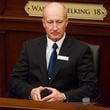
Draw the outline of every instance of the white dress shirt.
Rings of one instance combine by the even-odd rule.
[[[47,67],[48,68],[49,61],[51,54],[53,50],[52,46],[53,46],[54,43],[56,43],[58,47],[56,50],[57,52],[57,57],[59,54],[59,52],[63,42],[66,34],[64,32],[64,36],[59,40],[60,41],[54,42],[50,39],[49,39],[47,35],[47,42],[46,53]]]

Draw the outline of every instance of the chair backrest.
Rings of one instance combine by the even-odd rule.
[[[100,48],[102,48],[98,45],[90,44],[87,45],[90,47],[93,54],[94,67],[97,74],[98,79],[98,84],[100,82],[99,79],[100,80],[99,76],[100,78],[100,73],[99,75],[100,71]],[[101,93],[99,88],[98,90],[98,94],[94,101],[95,102],[99,101],[101,97]]]
[[[91,49],[91,50],[93,53],[94,66],[95,69],[98,74],[99,72],[99,65],[100,59],[99,61],[100,57],[99,59],[100,55],[100,46],[99,45],[89,44],[88,45]]]

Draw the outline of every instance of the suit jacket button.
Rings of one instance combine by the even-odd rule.
[[[50,80],[51,80],[51,77],[47,78]]]

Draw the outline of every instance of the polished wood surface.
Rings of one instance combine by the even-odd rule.
[[[79,103],[66,103],[52,102],[43,102],[37,101],[27,100],[15,99],[1,98],[0,99],[0,107],[8,108],[12,108],[27,109],[28,110],[29,109],[33,110],[38,109],[43,110],[41,109],[46,110],[78,110],[80,108],[81,104]]]
[[[105,107],[97,105],[93,103],[88,104],[76,103],[69,103],[53,102],[49,102],[33,101],[31,100],[17,99],[1,98],[0,99],[0,107],[3,108],[12,108],[29,110],[27,109],[32,110],[110,110],[110,109],[109,107]]]
[[[29,1],[27,0],[0,0],[0,96],[5,97],[7,96],[8,87],[8,83],[9,79],[17,60],[19,57],[21,50],[23,46],[23,42],[27,40],[31,39],[44,35],[45,33],[44,29],[42,25],[41,18],[37,17],[32,17],[28,16],[24,9],[25,4]],[[67,33],[72,36],[76,37],[76,38],[86,42],[98,45],[102,46],[101,47],[100,55],[99,72],[99,89],[101,94],[101,98],[102,102],[106,103],[110,103],[110,89],[107,84],[110,84],[110,36],[110,0],[62,0],[58,0],[61,2],[70,2],[75,3],[73,2],[84,3],[92,3],[101,4],[107,9],[108,13],[104,20],[95,20],[69,19],[69,24],[67,28]],[[53,0],[45,0],[48,1],[55,1]]]

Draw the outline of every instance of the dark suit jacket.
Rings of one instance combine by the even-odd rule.
[[[60,91],[65,93],[66,97],[67,97],[67,101],[81,101],[83,97],[89,97],[93,100],[95,96],[96,98],[97,88],[97,76],[95,72],[94,71],[92,54],[89,47],[87,45],[72,37],[66,36],[66,37],[62,45],[59,55],[69,57],[69,61],[61,60],[57,60],[55,72],[50,82],[48,79],[48,76],[46,62],[46,37],[42,37],[29,41],[25,42],[23,51],[19,60],[14,69],[13,73],[11,77],[10,86],[10,95],[11,97],[24,98],[28,99],[30,95],[31,90],[34,88],[41,86],[47,86],[55,88]]]

